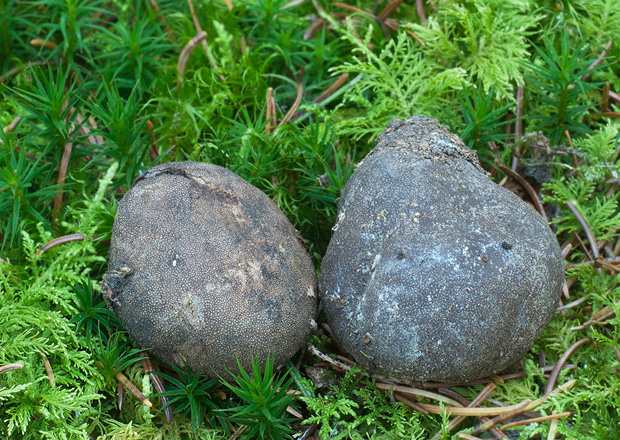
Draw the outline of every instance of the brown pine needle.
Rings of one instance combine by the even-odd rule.
[[[16,117],[10,124],[4,127],[3,128],[3,132],[6,133],[14,130],[21,119],[21,117]]]
[[[48,61],[42,60],[40,61],[32,61],[24,64],[20,64],[9,69],[2,75],[0,75],[0,84],[7,80],[9,78],[19,73],[24,70],[36,66],[48,65],[53,65],[56,63]]]
[[[582,330],[591,326],[596,323],[599,323],[600,320],[605,318],[615,313],[613,309],[609,309],[605,307],[591,317],[590,320],[579,326],[571,327],[570,331]]]
[[[612,98],[616,103],[620,104],[620,95],[610,90],[608,90],[607,94],[609,98]],[[606,83],[608,87],[608,85],[610,83]]]
[[[593,69],[600,64],[601,64],[607,55],[607,53],[611,48],[612,44],[612,40],[609,40],[606,45],[602,52],[599,54],[597,58],[587,69],[589,71]],[[586,73],[581,79],[586,79],[590,74],[591,76],[591,71],[590,73]]]
[[[543,422],[549,420],[553,420],[570,416],[573,413],[569,412],[565,412],[563,413],[550,415],[537,418],[530,419],[519,421],[513,422],[503,425],[502,425],[501,429],[512,428],[510,427],[520,426],[533,423],[538,423]]]
[[[117,402],[118,410],[121,411],[122,409],[123,402],[124,396],[124,388],[123,384],[119,381],[117,384]]]
[[[163,15],[160,11],[160,9],[156,1],[157,0],[148,0],[150,4],[154,11],[154,12],[158,13],[157,18],[162,24],[163,29],[168,33],[168,35],[171,39],[175,39],[175,36],[171,29],[166,23],[165,17]]]
[[[552,419],[551,421],[549,430],[547,440],[555,440],[556,435],[557,425],[558,419]],[[552,414],[554,415],[556,414],[555,410]]]
[[[292,415],[296,418],[299,419],[303,419],[303,415],[291,407],[289,406],[287,406],[286,411],[287,412]]]
[[[576,231],[573,231],[573,234],[578,242],[581,248],[584,252],[589,260],[592,261],[594,261],[593,260],[592,256],[579,235]]]
[[[477,417],[482,416],[495,416],[514,412],[528,407],[532,403],[528,398],[526,400],[517,405],[512,405],[504,407],[479,407],[475,408],[461,407],[442,407],[435,405],[419,403],[421,406],[432,414],[441,414],[445,411],[449,416],[473,416]]]
[[[542,397],[534,401],[527,407],[526,411],[530,411],[541,405],[543,403],[551,396],[554,394],[562,393],[562,392],[570,390],[575,384],[577,380],[572,380],[562,385],[546,394]],[[558,368],[558,371],[562,368],[557,366],[560,365],[560,361],[556,364],[556,368]]]
[[[570,346],[561,357],[556,364],[550,375],[550,377],[546,387],[545,388],[545,395],[549,395],[554,392],[553,388],[558,377],[562,367],[566,362],[570,355],[578,348],[585,343],[590,342],[590,338],[584,338]]]
[[[394,399],[399,401],[414,409],[419,412],[420,412],[425,415],[427,415],[430,413],[416,403],[405,397],[400,395],[401,394],[394,393],[393,395]]]
[[[457,407],[462,407],[462,405],[457,401],[441,395],[427,391],[415,388],[398,385],[394,385],[380,382],[377,382],[375,385],[377,389],[385,391],[391,391],[410,396],[414,396],[425,397],[430,399],[439,401]]]
[[[44,361],[44,365],[51,387],[54,388],[55,386],[55,379],[53,371],[50,363],[46,355],[40,350],[38,350],[39,357]]]
[[[488,377],[483,379],[461,383],[441,383],[427,382],[420,384],[424,388],[435,388],[458,387],[485,384],[486,384],[494,381]],[[523,370],[515,373],[510,373],[499,376],[504,381],[518,378],[526,376],[527,372]],[[537,371],[550,372],[555,366],[546,366],[546,367]],[[573,369],[577,368],[573,365],[566,365],[562,368],[568,368]]]
[[[520,415],[524,417],[530,418],[534,418],[542,416],[540,415],[542,414],[532,411],[526,411],[520,414]],[[508,405],[507,404],[498,400],[491,398],[487,398],[487,400],[486,401],[492,404],[503,407]],[[545,376],[544,374],[543,377]]]
[[[385,7],[383,11],[379,14],[379,19],[384,22],[403,2],[403,0],[394,0]]]
[[[270,134],[272,130],[272,124],[270,119],[272,118],[274,111],[273,107],[272,106],[273,88],[269,86],[267,93],[266,103],[266,107],[265,120],[269,122],[268,123],[265,128],[265,134]]]
[[[303,86],[300,82],[297,87],[297,95],[295,100],[292,106],[278,125],[278,127],[279,127],[287,123],[293,116],[297,110],[301,102],[301,101],[303,94]]]
[[[495,374],[494,374],[490,376],[490,380],[491,379],[495,382],[497,382],[501,384],[504,384],[504,379],[501,377]]]
[[[356,13],[362,14],[372,19],[378,18],[374,15],[368,12],[353,6],[344,3],[338,2],[334,2],[333,5],[334,6],[349,10]]]
[[[152,404],[141,392],[124,374],[119,372],[114,377],[128,390],[145,405],[149,407],[153,406]]]
[[[339,361],[334,359],[323,353],[316,347],[312,344],[309,344],[307,348],[310,352],[324,361],[335,367],[340,370],[350,371],[351,367]]]
[[[516,97],[517,102],[515,120],[515,139],[516,145],[515,154],[513,155],[512,162],[511,166],[512,170],[516,170],[518,164],[520,153],[520,145],[519,143],[522,136],[522,126],[523,106],[524,90],[524,86],[519,86],[517,90]]]
[[[513,169],[500,164],[498,164],[498,168],[505,173],[509,175],[513,178],[518,181],[520,185],[524,188],[534,203],[534,205],[546,222],[549,221],[543,206],[536,192],[526,179],[525,179]]]
[[[163,393],[166,391],[163,382],[159,376],[154,373],[153,367],[150,358],[146,352],[141,352],[140,354],[142,358],[143,367],[146,374],[149,374],[150,379],[156,392],[159,393]],[[160,396],[161,403],[164,411],[167,423],[171,425],[172,417],[172,408],[168,404],[169,400],[167,396]]]
[[[601,63],[602,63],[606,56],[607,56],[607,52],[611,49],[612,44],[612,40],[609,40],[606,45],[602,52],[598,55],[597,59],[587,67],[586,71],[587,73],[580,77],[580,80],[584,80],[593,73],[589,71],[592,70]],[[570,90],[577,86],[575,84],[571,84],[567,87]]]
[[[44,47],[51,50],[55,49],[59,46],[58,45],[50,41],[42,40],[44,39],[33,39],[30,41],[30,45],[36,47]]]
[[[144,351],[139,353],[142,358],[142,362],[143,368],[146,374],[150,374],[154,371],[153,368],[149,355],[145,352]]]
[[[205,31],[201,31],[200,33],[193,38],[186,44],[181,53],[177,65],[177,69],[179,74],[179,78],[177,81],[177,89],[180,85],[180,79],[184,78],[184,73],[187,62],[190,55],[193,51],[202,41],[206,39],[207,34]]]
[[[581,225],[585,232],[591,247],[592,251],[593,260],[599,259],[599,254],[597,246],[597,242],[588,223],[576,207],[578,201],[574,200],[565,202],[573,214],[577,219]]]
[[[578,177],[580,174],[578,168],[579,168],[579,164],[576,156],[573,152],[572,154],[573,164],[574,164],[576,173]],[[574,146],[572,142],[572,139],[568,130],[565,130],[565,136],[566,136],[569,143],[569,145],[572,151],[575,151]]]
[[[76,123],[79,127],[79,130],[82,135],[86,137],[88,142],[92,145],[102,145],[103,141],[102,136],[98,135],[92,135],[92,129],[97,129],[96,123],[92,117],[88,119],[88,125],[85,119],[79,112],[76,117]]]
[[[343,73],[338,77],[334,83],[333,83],[323,92],[316,98],[312,101],[317,104],[322,102],[330,96],[344,84],[347,80],[349,76],[349,73]]]
[[[139,399],[142,403],[152,409],[152,404],[141,392],[123,373],[120,372],[115,375],[115,378],[127,388],[135,397]],[[99,366],[99,367],[103,369],[103,364],[98,359],[96,362]]]
[[[66,142],[60,164],[57,182],[58,185],[63,185],[65,182],[67,173],[72,150],[73,146],[73,142]],[[62,209],[63,192],[62,190],[58,190],[54,197],[52,218],[55,222],[57,220],[58,216]]]
[[[613,273],[616,272],[620,272],[620,268],[612,263],[616,262],[617,265],[616,261],[617,257],[611,258],[612,262],[606,261],[609,259],[604,259],[600,257],[595,261],[596,265],[603,267],[607,269]]]
[[[557,312],[575,307],[583,302],[589,298],[585,296],[581,298],[577,300],[576,300],[557,308],[556,310]],[[565,285],[566,287],[566,282]]]
[[[229,439],[230,440],[235,440],[247,429],[247,425],[240,425],[238,429],[233,433]]]
[[[424,47],[426,45],[422,39],[416,34],[410,30],[406,29],[405,32],[417,41],[420,45]],[[385,24],[389,26],[389,19],[387,24]]]
[[[610,86],[609,82],[606,82],[604,86],[603,92],[601,98],[600,112],[604,112],[608,111],[609,107],[610,90]]]
[[[520,404],[520,407],[506,413],[499,414],[491,420],[482,424],[477,426],[471,434],[476,434],[488,430],[495,426],[496,424],[508,419],[532,410],[539,406],[547,400],[548,400],[551,395],[572,389],[577,380],[572,380],[559,387],[548,394],[526,405]],[[509,408],[507,406],[503,408]]]
[[[306,41],[312,38],[316,33],[317,32],[327,24],[326,20],[322,18],[318,18],[312,23],[310,27],[304,34],[303,39]]]
[[[467,440],[482,440],[478,437],[476,437],[472,435],[460,433],[458,435],[457,433],[457,438]],[[506,438],[508,438],[507,436]]]
[[[86,239],[86,236],[83,234],[70,234],[60,237],[56,238],[50,241],[41,247],[35,254],[35,256],[38,256],[50,249],[58,245],[59,245],[74,241],[81,241]]]
[[[613,119],[619,119],[620,117],[620,112],[615,112],[610,111],[606,112],[603,112],[599,114],[602,116],[607,117]]]
[[[304,3],[305,3],[306,0],[293,0],[280,8],[280,10],[284,10],[291,7],[300,5]]]
[[[271,102],[271,106],[273,114],[273,118],[270,125],[275,129],[276,128],[278,124],[277,113],[277,108],[275,98],[275,93],[270,97]]]
[[[416,0],[416,14],[417,14],[421,24],[424,25],[426,24],[427,20],[424,10],[423,0]]]
[[[529,405],[526,404],[527,400],[520,404],[518,408],[506,413],[498,415],[492,419],[482,424],[476,426],[472,432],[472,434],[477,434],[489,430],[499,423],[503,422],[503,421],[514,417],[525,412],[525,407]]]
[[[450,389],[443,388],[439,390],[442,394],[445,394],[455,399],[465,406],[469,406],[470,402],[462,396],[456,392]],[[495,436],[499,440],[508,438],[506,434],[496,427],[492,427],[490,430]],[[505,406],[505,404],[499,404],[502,403],[494,399],[487,398],[486,401],[493,403],[500,406]],[[482,424],[490,420],[486,417],[478,417],[478,418]]]
[[[199,21],[196,14],[192,0],[187,0],[190,9],[190,13],[192,17],[196,31],[200,34],[203,30],[202,29]],[[206,39],[203,39],[199,42],[202,44],[205,55],[209,61],[213,70],[219,70],[219,67],[211,57],[209,57],[208,45],[207,44]],[[225,78],[221,72],[217,73],[221,81],[225,82]],[[232,8],[232,3],[228,9],[231,10]]]
[[[419,405],[430,413],[435,414],[441,414],[445,411],[448,415],[455,416],[473,416],[477,417],[484,416],[496,416],[504,414],[512,413],[518,410],[520,413],[532,410],[539,406],[547,400],[554,394],[570,390],[575,384],[577,380],[572,380],[557,388],[550,393],[534,401],[527,399],[519,404],[515,405],[510,405],[503,407],[479,407],[475,408],[463,407],[445,407],[429,404],[419,403]]]
[[[232,1],[230,0],[224,0],[224,2],[226,5],[229,11],[232,11],[233,7]]]
[[[477,397],[472,400],[466,407],[472,408],[477,407],[486,400],[486,399],[496,388],[495,383],[490,383],[479,393]],[[447,431],[449,432],[456,428],[459,424],[463,422],[466,418],[465,416],[457,416],[448,423],[447,427]],[[437,440],[443,435],[441,430],[435,434],[432,439]]]
[[[194,6],[192,0],[187,0],[189,7],[190,11],[196,31],[200,34],[203,31],[200,24],[196,14]],[[203,39],[201,42],[202,45],[206,56],[208,53],[208,47],[206,42],[207,41]]]
[[[25,366],[21,363],[9,363],[11,364],[7,364],[0,366],[0,375],[5,373],[9,371],[20,369],[24,367]]]
[[[21,117],[16,117],[11,123],[4,127],[3,128],[3,133],[5,133],[13,131],[21,119]],[[0,144],[4,144],[4,143],[2,139],[0,139]]]
[[[154,161],[158,158],[159,154],[156,141],[155,135],[153,131],[153,125],[152,123],[149,119],[146,124],[147,131],[149,132],[149,137],[151,142],[151,146],[149,148],[148,152],[150,157],[152,161]]]

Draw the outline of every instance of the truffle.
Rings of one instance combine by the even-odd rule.
[[[514,194],[491,181],[480,165],[475,152],[466,147],[457,136],[430,117],[415,116],[405,121],[393,120],[386,131],[378,137],[378,145],[359,165],[344,189],[338,208],[338,220],[322,265],[320,283],[321,305],[337,340],[372,374],[416,381],[468,381],[498,373],[518,361],[540,334],[555,313],[564,280],[563,259],[555,236],[541,215]]]
[[[301,237],[278,207],[265,194],[230,171],[211,164],[192,162],[174,162],[157,166],[138,177],[119,205],[113,229],[108,270],[103,279],[103,292],[108,305],[118,316],[134,340],[163,360],[181,367],[185,365],[212,377],[238,371],[236,356],[246,370],[251,368],[251,357],[265,361],[268,354],[274,354],[276,364],[283,363],[301,348],[315,323],[317,295],[316,274]]]

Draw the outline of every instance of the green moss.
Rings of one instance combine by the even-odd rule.
[[[573,343],[589,337],[567,360],[577,367],[561,371],[557,384],[576,378],[578,384],[571,391],[554,396],[536,410],[543,414],[571,411],[572,416],[558,420],[556,438],[619,439],[619,326],[620,274],[610,266],[597,267],[588,261],[591,250],[584,227],[566,202],[576,207],[599,243],[607,239],[600,256],[610,258],[618,239],[618,123],[613,119],[619,103],[603,95],[604,83],[620,94],[618,51],[620,7],[616,0],[438,0],[423,3],[428,21],[423,25],[412,2],[404,2],[388,17],[402,24],[397,32],[367,13],[380,14],[389,3],[354,0],[349,6],[366,11],[365,15],[325,1],[290,3],[286,0],[234,1],[230,12],[223,0],[194,0],[196,18],[207,33],[207,52],[200,43],[189,56],[183,76],[177,71],[178,54],[197,33],[187,2],[167,0],[133,2],[77,0],[0,0],[0,127],[21,116],[20,124],[0,134],[0,364],[21,363],[23,368],[0,373],[0,437],[10,439],[228,438],[240,426],[233,409],[251,404],[215,386],[211,422],[193,429],[191,417],[175,414],[170,425],[141,362],[123,366],[123,372],[155,404],[151,410],[126,391],[122,408],[118,408],[114,358],[107,378],[94,351],[109,351],[108,340],[137,348],[114,324],[98,326],[99,280],[106,267],[109,240],[118,201],[139,173],[157,162],[192,159],[224,165],[269,195],[299,230],[318,268],[330,239],[340,193],[356,165],[374,145],[373,140],[393,117],[407,118],[413,114],[431,115],[464,136],[499,182],[504,175],[492,170],[496,161],[507,165],[520,148],[520,164],[552,176],[542,187],[543,200],[562,245],[574,242],[567,260],[570,295],[563,303],[578,302],[557,314],[523,360],[526,376],[499,384],[491,396],[510,405],[540,397],[548,381],[537,369],[543,351],[547,365],[554,365]],[[298,433],[315,423],[321,438],[428,438],[436,433],[445,439],[471,432],[477,421],[470,418],[449,433],[449,415],[422,415],[382,392],[357,368],[345,375],[331,371],[332,385],[317,389],[304,370],[320,360],[307,354],[293,378],[305,395],[295,402],[304,419],[289,424]],[[547,145],[513,139],[517,87],[524,86],[523,132],[540,131],[552,141]],[[265,107],[268,90],[272,89],[279,122],[296,102],[299,83],[303,87],[296,120],[270,129]],[[515,428],[521,439],[549,436],[550,422]],[[339,348],[322,329],[310,340],[324,352],[339,353]],[[349,75],[343,87],[320,103],[312,102],[340,76]],[[84,234],[83,238],[37,253],[46,242],[70,234]],[[470,401],[483,389],[483,385],[453,388]],[[587,70],[609,40],[615,42],[597,69]],[[88,282],[91,305],[79,301]],[[46,371],[45,358],[54,373],[54,387]],[[44,47],[30,41],[37,38],[54,44]],[[599,312],[605,317],[584,327]],[[322,19],[327,25],[309,32]],[[64,182],[58,175],[67,166]]]

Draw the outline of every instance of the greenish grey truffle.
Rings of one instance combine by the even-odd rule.
[[[300,236],[282,212],[265,194],[230,171],[211,164],[191,162],[173,162],[154,167],[139,177],[120,203],[113,229],[108,270],[103,279],[103,292],[108,305],[118,316],[132,338],[163,360],[181,367],[185,365],[212,377],[238,371],[237,356],[245,369],[251,368],[251,356],[264,361],[269,353],[274,355],[276,364],[283,363],[302,347],[309,333],[316,325],[317,282],[314,268]]]
[[[454,134],[430,117],[415,116],[405,121],[393,120],[386,131],[378,137],[378,145],[359,165],[346,186],[339,203],[338,220],[322,266],[320,285],[321,305],[337,340],[372,374],[416,381],[468,381],[498,373],[517,362],[526,352],[554,315],[564,280],[563,260],[556,237],[540,214],[514,194],[491,181],[480,166],[476,155]]]

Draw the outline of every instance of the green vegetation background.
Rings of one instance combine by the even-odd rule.
[[[558,313],[523,361],[528,376],[499,385],[492,396],[509,404],[539,397],[546,381],[536,370],[541,350],[551,366],[575,341],[590,337],[568,360],[578,368],[563,371],[558,383],[577,378],[578,385],[539,407],[541,413],[572,411],[572,416],[559,420],[552,434],[557,438],[620,439],[619,281],[611,258],[618,254],[618,161],[620,69],[617,62],[620,39],[620,2],[613,0],[424,0],[424,19],[413,1],[404,1],[387,16],[387,2],[351,1],[348,8],[324,1],[249,0],[243,1],[194,0],[195,16],[208,38],[190,53],[184,66],[179,61],[183,48],[198,32],[187,1],[0,0],[0,127],[7,127],[0,136],[0,366],[21,362],[23,368],[0,373],[0,439],[228,438],[241,424],[257,427],[256,435],[277,438],[305,430],[313,422],[321,438],[427,438],[438,431],[441,439],[472,431],[473,419],[447,433],[448,416],[424,415],[388,398],[357,370],[329,390],[317,390],[302,369],[318,360],[307,353],[292,386],[304,389],[304,397],[292,403],[304,418],[291,424],[283,414],[281,395],[271,391],[269,376],[263,382],[241,377],[236,392],[188,372],[171,372],[166,384],[176,414],[169,426],[157,398],[153,410],[127,394],[121,411],[118,407],[116,373],[122,370],[147,397],[155,393],[136,351],[102,303],[98,284],[104,269],[117,202],[138,174],[156,163],[177,160],[205,161],[227,167],[268,194],[299,230],[318,269],[328,243],[340,192],[356,165],[373,147],[373,141],[392,118],[422,114],[438,118],[472,146],[497,182],[505,176],[496,165],[511,166],[513,155],[520,155],[521,172],[541,171],[542,194],[561,243],[569,245],[567,279],[575,306]],[[598,271],[593,264],[577,264],[592,259],[585,222],[609,263]],[[519,427],[520,438],[548,437],[551,424],[547,422]],[[537,134],[515,144],[515,115],[520,111],[523,134],[541,132],[549,139],[548,148]],[[83,234],[83,238],[37,253],[46,242],[70,234]],[[313,102],[341,76],[345,84],[320,103]],[[311,341],[325,351],[335,350],[326,334],[320,333]],[[267,106],[269,88],[273,91],[276,119],[268,119]],[[457,389],[470,400],[483,387],[473,386]],[[605,318],[576,330],[598,312]],[[54,386],[46,373],[45,359],[54,371]],[[521,106],[515,96],[522,85],[524,98]],[[572,202],[585,221],[581,221],[566,202]],[[283,121],[288,111],[290,119],[276,128],[271,121]],[[273,416],[261,420],[262,407]]]

